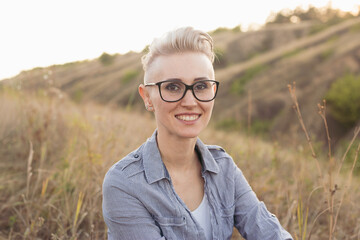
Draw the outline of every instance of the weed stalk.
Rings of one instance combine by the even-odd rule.
[[[351,141],[343,156],[337,171],[336,170],[336,162],[332,154],[331,139],[330,135],[327,121],[326,116],[326,102],[327,101],[323,100],[323,105],[318,104],[319,114],[323,120],[327,139],[328,151],[328,181],[326,185],[325,180],[323,176],[317,156],[312,145],[312,142],[304,123],[298,102],[296,95],[296,86],[294,82],[293,85],[288,85],[289,91],[294,104],[294,109],[296,113],[299,120],[301,126],[304,132],[313,157],[315,159],[323,189],[326,194],[327,202],[328,207],[317,214],[314,220],[308,236],[308,240],[310,240],[314,226],[316,222],[320,216],[327,212],[329,213],[329,240],[331,240],[334,238],[335,230],[341,206],[343,202],[346,193],[351,184],[352,175],[357,161],[360,149],[360,144],[358,145],[352,167],[347,179],[347,183],[345,188],[341,195],[340,202],[337,207],[335,205],[335,192],[339,189],[335,181],[339,175],[343,164],[348,152],[353,144],[360,131],[360,127],[355,128],[354,136]],[[301,229],[304,225],[303,221],[302,206],[300,202],[298,209],[298,218],[301,237],[307,232]],[[334,210],[336,208],[336,215]],[[334,174],[336,171],[336,175]]]

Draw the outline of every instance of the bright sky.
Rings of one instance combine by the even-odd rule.
[[[263,24],[271,11],[279,11],[285,8],[293,9],[297,6],[308,7],[310,4],[317,7],[325,6],[329,0],[253,0],[249,1],[241,0],[146,0],[10,0],[1,0],[0,5],[0,79],[14,76],[23,70],[81,60],[96,58],[104,52],[111,53],[125,53],[131,50],[140,51],[156,37],[160,36],[164,33],[177,27],[190,26],[207,31],[214,30],[219,27],[234,27],[240,24],[245,28],[252,24]],[[358,0],[332,0],[332,6],[347,11],[357,11]]]

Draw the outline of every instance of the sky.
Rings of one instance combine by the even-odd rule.
[[[140,51],[155,38],[161,36],[165,33],[178,27],[189,26],[206,31],[214,30],[220,27],[232,28],[240,24],[245,31],[250,25],[263,25],[271,12],[277,12],[286,8],[293,9],[298,6],[306,8],[310,5],[317,7],[327,6],[329,0],[254,0],[248,1],[240,0],[141,0],[5,0],[0,0],[0,79],[12,77],[24,70],[28,70],[36,67],[44,67],[52,65],[97,58],[104,52],[111,54],[119,53],[124,54],[130,51]],[[348,11],[356,11],[359,4],[357,0],[331,0],[332,7]]]

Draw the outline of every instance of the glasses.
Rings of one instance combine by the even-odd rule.
[[[205,102],[209,102],[215,99],[218,90],[219,82],[214,80],[201,80],[191,85],[188,85],[178,80],[167,80],[155,83],[149,83],[144,86],[153,86],[157,85],[159,90],[160,95],[163,101],[168,102],[176,102],[181,100],[186,94],[187,90],[191,90],[194,96],[198,101]]]

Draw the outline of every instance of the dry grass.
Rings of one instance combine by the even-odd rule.
[[[98,106],[93,104],[75,105],[58,95],[50,96],[49,91],[33,96],[5,89],[0,96],[0,239],[106,239],[106,230],[101,211],[101,187],[104,175],[108,168],[123,156],[136,148],[152,134],[155,124],[150,115],[143,115]],[[331,200],[335,210],[340,209],[334,216],[332,227],[328,228],[330,220],[327,213],[329,203],[326,190],[322,189],[322,181],[328,182],[326,171],[329,165],[326,156],[318,155],[318,163],[313,161],[311,152],[294,138],[293,147],[283,148],[281,142],[276,140],[268,144],[254,137],[246,137],[238,133],[228,133],[216,131],[210,127],[201,136],[204,142],[223,146],[232,156],[242,170],[260,199],[265,202],[269,210],[276,214],[285,228],[297,239],[312,239],[329,239],[329,230],[333,235],[333,239],[360,239],[360,207],[356,204],[360,196],[359,176],[355,176],[350,187],[352,164],[343,163],[343,171],[334,175],[331,186],[337,185],[336,193]],[[317,163],[323,174],[320,180]],[[237,233],[232,239],[242,239]]]
[[[145,116],[139,117],[130,114],[99,107],[90,104],[79,108],[65,100],[54,97],[32,97],[13,92],[0,95],[0,115],[6,117],[1,119],[0,152],[1,160],[0,199],[1,205],[0,236],[5,239],[90,239],[104,239],[106,229],[102,219],[101,206],[101,187],[104,175],[108,168],[116,161],[142,143],[153,132],[153,122]],[[130,129],[129,125],[138,126]]]
[[[336,160],[333,155],[333,151],[331,143],[331,139],[326,116],[326,102],[324,99],[322,104],[318,104],[319,114],[323,121],[327,139],[327,147],[328,151],[327,153],[328,161],[326,170],[320,167],[318,156],[315,151],[310,137],[303,120],[296,94],[296,88],[295,83],[292,85],[288,85],[289,90],[294,104],[294,108],[299,120],[301,126],[306,136],[307,142],[313,158],[315,160],[318,172],[320,188],[318,188],[323,190],[323,198],[327,205],[315,218],[314,223],[316,222],[317,218],[323,214],[328,213],[328,233],[329,231],[328,240],[336,239],[335,235],[337,224],[337,222],[344,198],[350,187],[355,165],[358,159],[360,144],[356,147],[355,154],[352,166],[350,170],[347,174],[348,175],[348,179],[343,186],[342,192],[339,197],[337,193],[339,189],[338,181],[340,181],[339,177],[343,164],[345,158],[347,157],[348,151],[352,146],[360,131],[360,127],[355,128],[354,136],[350,143],[341,160]],[[305,219],[304,220],[301,213],[303,210],[301,204],[298,210],[299,228],[303,227],[303,231],[300,231],[300,238],[304,240],[307,235],[307,239],[311,239],[313,226],[308,233],[306,227],[307,227],[309,206],[307,206]]]

